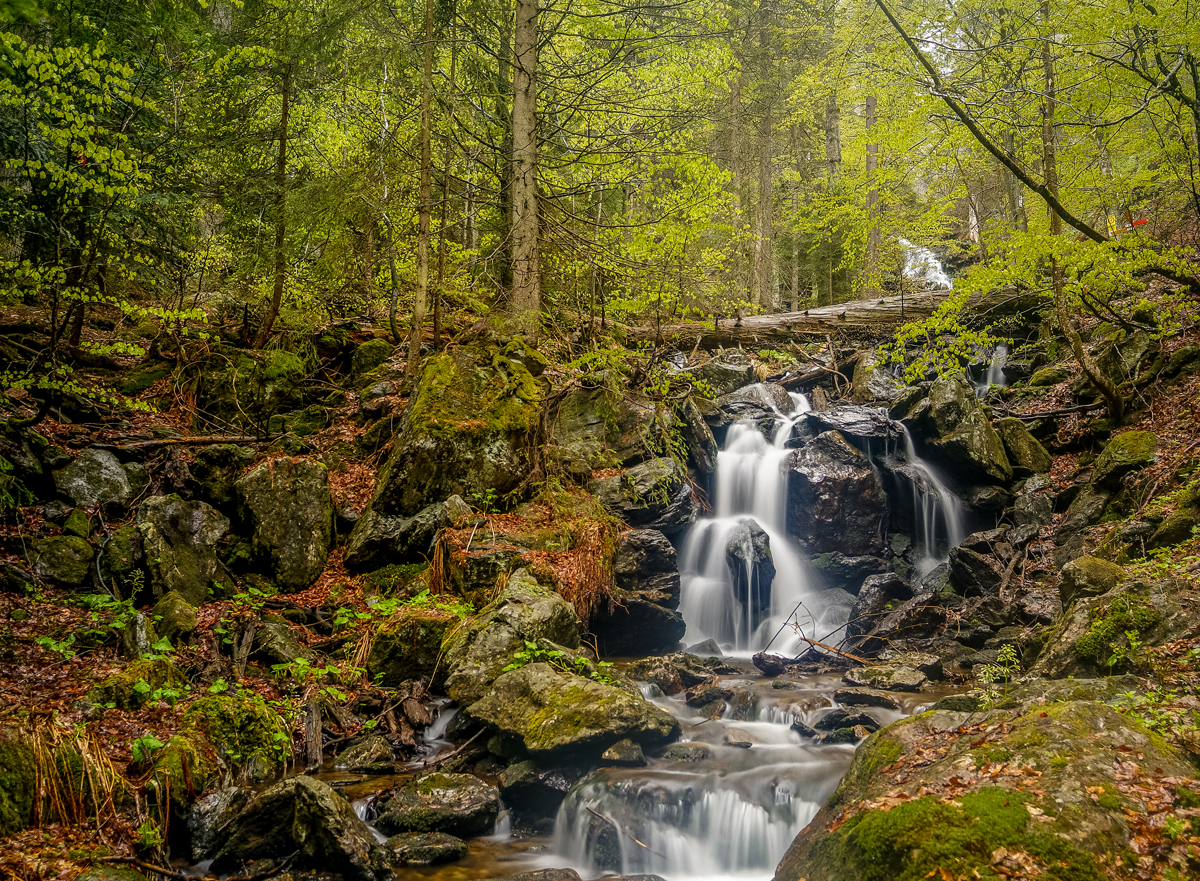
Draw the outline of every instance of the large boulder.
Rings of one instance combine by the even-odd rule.
[[[677,407],[677,417],[679,421],[679,432],[688,451],[689,463],[702,475],[710,475],[715,473],[719,448],[712,431],[704,417],[700,406],[692,397],[688,397]]]
[[[533,663],[505,673],[496,679],[487,695],[465,709],[469,716],[515,738],[533,759],[558,759],[582,755],[597,757],[616,742],[628,738],[649,748],[664,743],[679,735],[679,724],[674,717],[646,701],[637,690],[629,691],[574,674],[562,672],[544,663]]]
[[[752,630],[769,616],[771,608],[771,587],[777,572],[771,552],[769,536],[754,519],[744,518],[730,534],[725,549],[725,559],[731,578],[731,584],[734,595],[749,612]]]
[[[1092,485],[1101,490],[1114,491],[1120,489],[1122,480],[1125,476],[1154,462],[1157,448],[1157,437],[1150,431],[1129,431],[1112,437],[1095,463],[1093,470]]]
[[[651,592],[626,592],[618,589],[613,592],[613,602],[610,608],[602,609],[593,616],[590,627],[601,653],[610,656],[632,656],[668,650],[676,647],[686,631],[686,623],[676,610],[656,601]]]
[[[847,633],[852,636],[868,633],[885,614],[893,609],[900,603],[912,597],[912,591],[906,581],[894,572],[869,576],[863,583],[850,614],[850,619],[847,624]]]
[[[142,465],[123,465],[111,451],[92,448],[87,448],[72,463],[53,472],[55,485],[59,493],[68,498],[77,506],[88,507],[99,505],[119,510],[126,508],[147,484],[147,473]]]
[[[755,377],[753,364],[739,352],[733,351],[714,358],[694,370],[692,375],[706,385],[714,396],[719,396],[728,394],[754,381]]]
[[[242,518],[251,528],[255,556],[264,565],[269,567],[273,578],[284,591],[292,592],[307,589],[324,570],[333,535],[333,507],[326,468],[318,462],[301,458],[284,458],[263,463],[237,482],[236,486]]]
[[[834,430],[846,437],[869,443],[871,441],[894,441],[900,438],[902,433],[902,427],[877,408],[842,403],[821,411],[811,411],[805,414],[805,420],[816,434]]]
[[[787,520],[789,532],[806,546],[810,553],[838,552],[848,556],[877,555],[884,551],[888,511],[887,499],[878,476],[865,455],[849,443],[839,432],[829,430],[790,456],[787,471]]]
[[[210,793],[196,800],[187,814],[187,827],[191,837],[192,859],[198,862],[215,856],[226,836],[229,824],[245,807],[252,795],[247,789],[231,786]]]
[[[90,579],[95,552],[87,540],[71,535],[60,535],[40,539],[34,542],[29,557],[34,572],[43,579],[62,586],[75,587],[82,585]]]
[[[378,486],[370,506],[381,514],[410,517],[432,504],[456,495],[468,500],[491,493],[498,497],[516,488],[526,474],[525,436],[536,423],[542,395],[541,386],[525,365],[525,350],[518,340],[503,348],[479,349],[463,346],[427,359],[416,388],[403,415],[393,451],[379,475]]]
[[[305,402],[304,385],[309,373],[309,365],[297,354],[281,349],[262,350],[255,353],[229,347],[221,351],[214,351],[208,364],[202,366],[199,375],[197,418],[216,421],[224,427],[231,425],[261,426],[266,424],[272,416],[302,407]]]
[[[156,496],[145,500],[139,507],[137,525],[149,575],[147,587],[152,598],[156,601],[173,592],[194,607],[199,607],[208,600],[210,590],[218,594],[233,588],[233,579],[218,558],[218,544],[230,529],[230,520],[214,508],[202,501],[185,501],[176,496]]]
[[[673,458],[663,457],[648,460],[611,477],[590,481],[588,491],[595,496],[614,514],[633,527],[656,529],[671,537],[680,536],[692,522],[695,516],[695,505],[692,488],[687,479],[685,470]]]
[[[385,854],[377,844],[371,830],[356,814],[351,804],[326,784],[308,776],[297,776],[279,783],[254,797],[231,823],[228,837],[212,862],[213,872],[228,873],[240,870],[246,863],[261,859],[282,860],[294,854],[292,866],[299,869],[334,870],[348,881],[374,881],[390,877]]]
[[[253,450],[231,444],[218,444],[199,448],[188,470],[196,484],[195,495],[228,513],[233,513],[236,500],[235,483],[257,458]]]
[[[472,837],[491,833],[499,812],[500,794],[496,787],[468,774],[433,773],[413,779],[378,801],[375,825],[386,834],[438,832],[460,837]]]
[[[748,419],[754,421],[764,433],[770,434],[776,421],[794,410],[794,405],[786,389],[775,383],[756,383],[720,397],[716,402],[721,413],[727,418],[733,421]]]
[[[1063,566],[1059,592],[1064,608],[1080,597],[1094,597],[1108,592],[1125,580],[1126,574],[1122,567],[1113,563],[1090,556],[1082,556]]]
[[[1052,459],[1041,443],[1030,434],[1023,421],[1015,417],[1006,417],[995,422],[995,428],[1003,443],[1006,454],[1013,469],[1014,476],[1020,477],[1038,473],[1047,473],[1052,465]]]
[[[444,648],[444,666],[448,672],[445,691],[461,705],[466,706],[481,698],[524,643],[544,639],[569,649],[579,647],[581,626],[574,608],[556,593],[542,586],[523,569],[511,574],[503,592],[476,617],[456,632]]]
[[[1176,787],[1195,770],[1160,737],[1111,707],[1091,701],[1036,703],[1030,709],[973,714],[940,710],[910,717],[881,729],[860,745],[841,783],[811,823],[797,836],[776,870],[775,881],[860,881],[866,879],[1041,877],[1063,881],[1101,881],[1136,847],[1134,817],[1156,816],[1175,796],[1160,786]],[[905,760],[919,755],[927,757],[919,762]]]
[[[676,415],[659,402],[616,395],[604,388],[580,388],[567,393],[558,403],[550,430],[551,439],[563,464],[571,474],[586,478],[594,469],[615,466],[632,465],[667,452],[670,433],[676,422]]]
[[[927,446],[948,469],[959,475],[964,483],[1004,483],[1012,478],[1013,472],[1003,442],[989,421],[973,390],[961,376],[940,378],[932,384],[928,398],[915,408],[904,421],[917,426]]]
[[[863,404],[873,401],[892,401],[899,397],[903,390],[903,385],[896,377],[885,361],[880,359],[876,349],[869,349],[862,352],[856,362],[853,370],[851,399],[856,403]]]
[[[369,570],[396,563],[427,560],[439,530],[452,526],[461,517],[471,514],[472,510],[462,498],[456,495],[444,501],[435,502],[410,517],[386,515],[369,506],[356,522],[347,543],[343,558],[345,564],[349,570]]]

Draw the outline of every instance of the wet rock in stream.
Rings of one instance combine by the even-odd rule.
[[[469,774],[452,774],[440,772],[419,777],[390,792],[377,802],[376,827],[386,834],[439,832],[466,838],[491,833],[499,812],[500,794],[497,788]]]

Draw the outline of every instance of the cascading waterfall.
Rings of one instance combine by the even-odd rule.
[[[960,544],[965,534],[962,501],[949,490],[932,467],[917,454],[910,432],[903,428],[908,473],[914,488],[914,517],[918,542],[924,547],[924,554],[917,564],[917,576],[926,574],[946,559],[950,550]]]
[[[811,408],[805,396],[792,394],[794,412],[779,415],[774,439],[770,443],[754,423],[745,420],[730,427],[725,449],[718,454],[714,516],[695,523],[680,553],[681,591],[680,613],[687,624],[686,642],[698,642],[710,637],[736,653],[760,651],[802,601],[811,606],[816,593],[810,582],[807,564],[786,531],[787,458],[791,452],[787,445],[797,420]],[[746,533],[747,521],[753,521],[767,535],[775,572],[766,609],[754,601],[754,572],[746,571],[744,580],[733,577],[726,554],[731,541]],[[799,646],[794,636],[785,633],[773,648],[784,653]],[[751,596],[738,596],[736,582],[751,585]]]
[[[949,289],[953,288],[953,280],[945,271],[939,259],[931,250],[916,246],[904,238],[899,238],[898,242],[904,252],[905,262],[903,273],[905,277],[934,288]]]
[[[1001,343],[994,348],[987,370],[981,376],[979,380],[974,384],[977,396],[983,398],[991,387],[1004,387],[1008,385],[1003,369],[1007,361],[1009,351],[1007,344]]]

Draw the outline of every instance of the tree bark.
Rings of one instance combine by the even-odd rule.
[[[537,137],[536,115],[538,48],[538,0],[517,0],[514,36],[512,130],[512,291],[508,307],[514,330],[523,334],[530,342],[535,342],[538,334],[540,305],[539,224],[537,183]]]
[[[1010,170],[1002,165],[1001,170],[1010,207],[1010,221],[1013,227],[1023,233],[1028,233],[1028,221],[1018,179]],[[1003,149],[1010,157],[1015,155],[1015,138],[1011,129],[1003,132]]]
[[[754,247],[754,265],[755,289],[753,299],[763,310],[772,311],[776,306],[771,288],[771,262],[773,187],[772,170],[773,144],[773,129],[769,94],[764,94],[764,103],[759,136],[759,186]],[[764,53],[768,50],[764,29]]]
[[[830,93],[827,100],[825,116],[826,164],[827,181],[831,189],[840,176],[842,156],[841,151],[840,110],[838,106],[836,93]]]
[[[281,109],[276,170],[276,210],[274,256],[274,280],[272,298],[268,313],[254,344],[255,348],[261,348],[268,340],[281,307],[286,271],[286,200],[288,151],[287,146],[289,117],[293,79],[293,67],[289,64],[284,68],[281,91]]]
[[[416,287],[409,341],[406,375],[410,380],[415,375],[419,359],[429,292],[429,250],[431,234],[431,157],[432,125],[430,109],[432,85],[433,31],[433,0],[425,0],[425,38],[423,50],[421,105],[421,150],[420,161],[418,250],[417,254]]]
[[[878,213],[879,190],[876,178],[879,145],[878,141],[868,140],[865,164],[869,187],[867,195],[867,215],[868,229],[866,245],[866,283],[864,287],[864,297],[873,297],[879,295],[879,256],[881,240]],[[873,94],[866,97],[865,124],[869,140],[877,123],[877,98]]]

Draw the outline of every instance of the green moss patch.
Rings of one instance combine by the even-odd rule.
[[[0,731],[0,836],[22,829],[32,821],[37,778],[34,754],[29,743],[9,731]]]
[[[1115,668],[1121,666],[1133,647],[1137,635],[1151,628],[1158,620],[1158,612],[1152,607],[1139,601],[1136,596],[1124,595],[1116,598],[1107,606],[1098,606],[1091,610],[1091,624],[1087,633],[1074,642],[1073,649],[1080,658]],[[1135,639],[1131,641],[1130,634],[1135,634]]]
[[[410,418],[413,427],[435,437],[448,437],[461,433],[524,432],[530,428],[541,399],[541,388],[525,366],[509,359],[502,350],[493,350],[489,359],[486,353],[456,357],[457,353],[445,353],[428,359],[421,375]]]
[[[255,760],[272,764],[286,760],[291,754],[290,729],[283,718],[259,699],[222,696],[209,696],[190,704],[183,717],[181,732],[188,734],[202,733],[212,743],[223,759],[234,764],[243,765]]]

